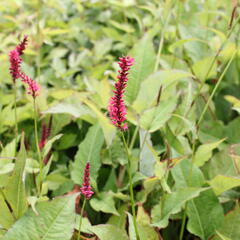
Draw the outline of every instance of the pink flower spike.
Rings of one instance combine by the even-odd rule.
[[[39,84],[29,77],[23,73],[21,71],[20,75],[19,75],[22,80],[22,82],[26,83],[28,86],[27,93],[33,97],[35,99],[39,94],[40,88]]]
[[[126,119],[126,109],[125,104],[123,99],[126,86],[128,79],[127,75],[130,68],[134,63],[134,58],[128,57],[129,56],[125,57],[122,57],[118,59],[120,60],[118,63],[121,69],[118,71],[119,73],[117,77],[118,81],[115,84],[114,96],[110,98],[108,110],[109,112],[110,118],[113,124],[118,128],[123,131],[128,129],[127,123],[123,123]]]
[[[90,180],[89,178],[90,174],[90,164],[88,161],[85,167],[84,174],[83,182],[83,186],[80,188],[81,192],[87,200],[91,198],[91,197],[94,193],[95,192],[91,191]]]
[[[9,70],[12,77],[14,84],[16,80],[18,77],[19,79],[20,69],[21,61],[22,61],[17,50],[15,49],[11,51],[10,50],[9,56],[10,66]]]
[[[20,56],[21,56],[26,48],[26,46],[28,41],[28,37],[29,36],[25,35],[22,41],[18,46],[17,44],[16,50],[18,51],[19,55]]]

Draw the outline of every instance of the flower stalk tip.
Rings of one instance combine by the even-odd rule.
[[[114,84],[115,90],[112,92],[114,92],[114,96],[110,98],[109,105],[108,109],[111,121],[115,126],[121,130],[127,130],[128,128],[127,123],[123,123],[126,119],[126,109],[125,104],[123,99],[126,86],[128,79],[128,72],[133,64],[134,64],[134,58],[127,56],[128,57],[123,57],[119,58],[119,62],[118,63],[121,69],[117,72],[119,73],[117,77],[118,81]]]

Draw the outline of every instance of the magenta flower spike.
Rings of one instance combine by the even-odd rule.
[[[126,119],[126,109],[125,104],[123,99],[126,86],[128,79],[128,72],[130,68],[133,64],[135,59],[128,56],[126,57],[122,57],[118,59],[120,60],[118,63],[121,69],[118,71],[119,73],[117,77],[118,79],[114,86],[115,88],[114,92],[114,96],[110,98],[108,109],[111,121],[115,126],[121,130],[127,130],[128,128],[127,123],[123,123]]]
[[[21,59],[17,50],[15,49],[11,51],[10,50],[9,56],[10,66],[9,70],[12,77],[14,83],[15,83],[17,78],[19,78],[20,69],[22,60]]]
[[[40,85],[32,79],[25,74],[21,72],[20,75],[19,75],[23,83],[26,83],[28,85],[27,92],[30,95],[35,99],[39,94],[40,89]]]
[[[22,60],[20,56],[22,55],[26,47],[28,38],[29,37],[25,36],[24,37],[23,41],[12,50],[9,54],[10,68],[9,67],[10,73],[11,74],[14,84],[16,80],[16,79],[20,77],[21,68],[21,64]]]
[[[85,167],[84,174],[83,182],[83,186],[80,188],[81,192],[87,200],[91,198],[91,197],[94,193],[95,192],[91,191],[90,178],[89,179],[90,173],[90,164],[88,161]]]

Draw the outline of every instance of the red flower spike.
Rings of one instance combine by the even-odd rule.
[[[34,98],[36,98],[39,94],[40,88],[39,84],[29,77],[23,73],[21,72],[19,75],[22,81],[23,82],[27,84],[28,86],[27,93],[33,97]]]
[[[87,200],[91,198],[91,197],[94,193],[95,192],[91,191],[90,180],[89,178],[90,174],[90,164],[88,161],[87,164],[86,164],[84,172],[83,185],[81,188],[81,192]]]
[[[10,66],[9,70],[12,77],[14,84],[16,80],[18,78],[19,78],[21,63],[22,61],[17,50],[15,49],[11,51],[10,50],[9,56]]]
[[[117,72],[119,72],[118,77],[117,75],[118,80],[115,84],[114,96],[110,98],[108,110],[109,112],[110,118],[113,124],[118,128],[123,131],[128,129],[128,127],[126,123],[123,122],[126,120],[126,109],[125,104],[123,99],[126,86],[128,79],[127,75],[130,68],[133,64],[134,62],[134,58],[128,57],[129,56],[125,57],[119,58],[120,61],[118,63],[121,69]]]

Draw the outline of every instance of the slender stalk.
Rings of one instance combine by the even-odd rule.
[[[126,153],[127,153],[128,163],[128,167],[129,183],[129,187],[131,203],[131,206],[133,218],[134,227],[136,235],[137,240],[141,239],[139,237],[139,235],[137,225],[136,219],[135,204],[133,188],[132,177],[132,166],[129,154],[129,150],[124,136],[123,132],[121,132],[124,145]]]
[[[137,125],[134,132],[133,136],[130,143],[129,150],[131,151],[133,147],[136,140],[137,134],[139,130],[140,126],[139,128],[139,125]]]
[[[37,117],[37,111],[36,100],[37,99],[33,98],[34,115],[34,126],[35,138],[35,142],[38,155],[39,165],[40,165],[40,169],[39,178],[40,176],[39,186],[38,193],[39,191],[39,196],[41,196],[42,180],[42,173],[43,163],[41,158],[41,154],[39,146],[38,135]]]
[[[82,224],[83,214],[85,207],[86,202],[86,198],[84,198],[83,205],[81,209],[81,211],[79,223],[79,227],[78,236],[77,240],[80,240],[81,226]]]
[[[181,228],[179,238],[179,240],[182,240],[183,238],[184,231],[185,227],[186,219],[186,208],[183,213],[183,216]]]
[[[14,107],[15,123],[15,134],[16,140],[17,142],[18,132],[18,127],[17,112],[17,91],[16,84],[14,81],[13,85],[14,99]]]

